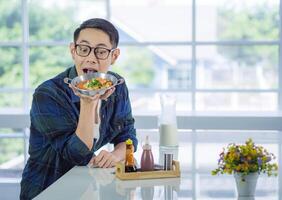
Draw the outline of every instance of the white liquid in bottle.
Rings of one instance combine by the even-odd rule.
[[[173,154],[173,159],[176,160],[178,159],[178,133],[177,129],[176,110],[176,100],[174,96],[163,94],[160,99],[161,105],[161,112],[158,120],[159,130],[159,162],[162,166],[164,163],[164,155],[167,154]]]
[[[160,142],[160,146],[166,146],[173,147],[178,146],[178,137],[177,128],[175,124],[160,124],[159,126]]]

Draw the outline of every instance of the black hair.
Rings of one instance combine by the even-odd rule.
[[[79,36],[81,30],[88,28],[92,28],[99,29],[106,33],[109,36],[111,44],[113,45],[113,48],[115,48],[118,46],[119,40],[119,34],[117,30],[114,25],[110,22],[104,19],[100,18],[93,18],[85,21],[74,31],[74,35],[73,36],[74,42],[76,42]]]

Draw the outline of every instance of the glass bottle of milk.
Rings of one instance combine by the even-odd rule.
[[[159,161],[161,165],[162,163],[164,154],[168,153],[172,153],[173,155],[173,159],[177,161],[178,153],[178,134],[177,130],[176,109],[176,100],[174,96],[166,94],[162,94],[160,97],[161,107],[161,112],[159,116],[158,122],[159,130],[159,142],[160,148]]]

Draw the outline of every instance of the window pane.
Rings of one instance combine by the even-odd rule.
[[[121,54],[119,59],[113,67],[113,71],[117,72],[126,78],[127,84],[130,89],[139,88],[162,89],[186,89],[190,87],[190,78],[191,69],[189,61],[191,56],[190,51],[191,51],[190,47],[186,46],[163,46],[131,47],[127,47],[121,46]]]
[[[0,113],[16,113],[23,112],[23,93],[21,92],[1,92],[0,95]]]
[[[253,0],[249,1],[223,0],[214,1],[206,0],[196,1],[197,5],[196,17],[197,31],[197,40],[275,40],[279,39],[279,0],[263,1],[259,1]]]
[[[30,48],[30,84],[33,88],[37,86],[44,81],[48,79],[53,77],[61,72],[63,72],[66,68],[71,66],[72,64],[71,56],[68,47],[63,46],[59,46],[57,47],[34,47]]]
[[[24,142],[22,138],[0,138],[0,169],[21,169],[23,168],[24,160]]]
[[[173,0],[163,1],[148,1],[150,0],[142,1],[128,1],[118,0],[116,1],[111,1],[112,17],[113,22],[117,25],[120,30],[121,38],[121,42],[128,41],[136,41],[140,42],[151,41],[186,41],[191,40],[191,7],[187,5],[192,3],[189,1],[177,1]]]
[[[15,136],[19,137],[23,137],[24,135],[23,129],[17,128],[0,128],[0,137],[4,136],[2,135],[7,135],[7,137],[15,137]]]
[[[23,80],[23,76],[22,61],[21,62],[22,56],[21,52],[22,53],[20,48],[12,47],[0,47],[0,88],[17,88],[22,87]]]
[[[6,1],[0,1],[0,25],[1,29],[0,34],[0,41],[21,41],[22,31],[22,21],[21,23],[22,17],[21,4],[21,0],[9,0],[8,2]]]
[[[279,142],[279,132],[277,131],[249,130],[240,131],[242,130],[197,130],[197,142],[199,142],[199,144],[204,143],[221,143],[221,144],[218,149],[217,147],[216,155],[218,156],[220,151],[222,151],[222,147],[225,145],[229,144],[230,142],[243,143],[249,138],[253,138],[254,142],[258,144],[260,144],[264,143],[263,146],[270,144],[277,143]],[[271,150],[271,152],[276,154],[277,153],[277,149],[275,150]],[[203,160],[199,160],[199,162],[204,162]],[[214,163],[215,166],[218,163]]]
[[[23,86],[23,76],[22,57],[22,53],[20,48],[12,47],[1,47],[0,50],[0,87],[4,90],[0,92],[0,112],[4,113],[11,112],[17,112],[23,110],[23,94],[21,90]]]
[[[74,0],[69,1],[45,0],[41,1],[33,0],[29,0],[29,23],[30,39],[31,41],[44,40],[52,40],[59,41],[61,40],[72,41],[74,29],[83,21],[87,19],[96,17],[100,17],[104,18],[106,14],[105,13],[106,6],[105,5],[105,1],[101,1],[82,0],[78,1]]]
[[[160,98],[160,93],[155,92],[149,93],[137,91],[130,91],[130,96],[132,108],[132,111],[134,115],[141,115],[143,114],[156,115],[160,114],[161,109]],[[191,94],[187,92],[176,92],[172,93],[166,92],[166,94],[175,96],[176,102],[176,110],[178,114],[184,113],[190,111],[191,111]]]
[[[196,93],[196,110],[199,111],[276,111],[277,107],[277,93],[240,93],[235,92],[231,93]]]
[[[245,89],[274,89],[278,88],[278,70],[279,50],[278,46],[264,46],[253,45],[249,46],[205,46],[197,47],[197,88],[222,88]]]

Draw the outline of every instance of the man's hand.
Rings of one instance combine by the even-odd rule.
[[[114,87],[110,89],[109,89],[104,93],[106,94],[101,95],[100,99],[104,100],[108,100],[107,99],[110,95],[114,93],[115,89],[115,87]]]
[[[119,162],[120,161],[118,157],[116,156],[111,152],[105,151],[107,150],[102,150],[99,154],[91,159],[88,165],[91,167],[97,166],[101,168],[110,168],[115,166],[117,162]]]

